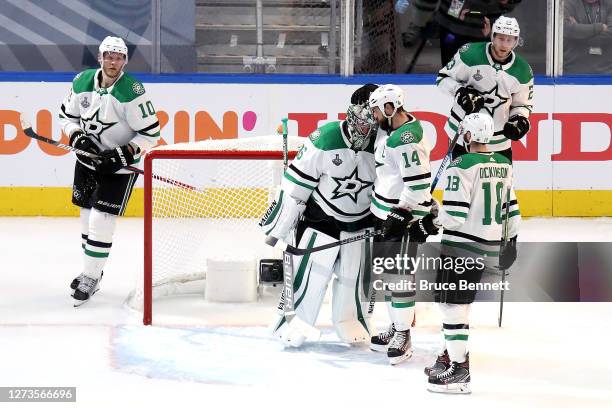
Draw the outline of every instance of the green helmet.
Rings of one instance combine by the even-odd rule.
[[[374,117],[370,108],[366,105],[361,105],[353,104],[348,107],[346,120],[348,127],[350,139],[353,149],[358,150],[363,150],[368,144],[370,138],[378,132],[378,124]]]

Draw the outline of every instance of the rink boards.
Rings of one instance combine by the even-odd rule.
[[[612,89],[610,84],[554,84],[551,80],[536,81],[532,129],[525,139],[514,144],[515,187],[518,191],[522,214],[526,216],[594,216],[609,215],[612,211],[612,196],[609,176],[612,172],[612,116],[609,112],[608,94]],[[351,83],[233,83],[148,83],[144,77],[145,86],[157,111],[164,143],[186,142],[217,138],[233,138],[273,134],[282,117],[289,117],[289,134],[306,136],[318,126],[343,117],[343,110],[357,84],[355,77]],[[18,130],[18,112],[26,112],[38,133],[58,139],[62,137],[57,116],[59,106],[70,85],[68,77],[49,77],[50,82],[0,81],[0,93],[4,96],[0,111],[0,197],[0,215],[76,215],[76,208],[70,205],[71,186],[74,157],[52,146],[44,145],[28,138]],[[447,145],[447,137],[443,129],[452,99],[424,80],[401,85],[406,93],[406,108],[422,120],[426,136],[432,147],[432,169],[436,171]],[[126,214],[134,216],[142,215],[142,183],[140,179]]]

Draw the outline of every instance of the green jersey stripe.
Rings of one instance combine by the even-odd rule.
[[[287,173],[284,174],[284,175],[286,179],[287,179],[295,184],[308,189],[313,190],[316,188],[314,187],[299,181],[289,174]]]
[[[458,340],[467,341],[469,336],[467,335],[458,334],[456,335],[445,335],[445,340],[449,341]]]
[[[467,213],[456,211],[446,211],[448,215],[455,216],[463,218],[467,218]]]
[[[422,184],[411,186],[408,187],[413,191],[423,190],[428,188],[430,187],[430,183],[425,183],[427,184]]]

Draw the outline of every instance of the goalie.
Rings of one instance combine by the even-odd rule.
[[[279,239],[289,242],[290,233],[294,234],[297,248],[311,248],[362,234],[373,227],[373,218],[370,211],[371,195],[375,177],[374,145],[378,127],[369,108],[362,105],[349,105],[346,120],[326,124],[312,133],[287,169],[281,184],[281,191],[259,224],[267,236],[266,242],[272,245]],[[363,279],[369,277],[371,266],[367,241],[359,241],[314,253],[292,257],[295,270],[293,286],[296,318],[313,329],[330,280],[336,275],[332,285],[332,321],[337,334],[341,340],[350,343],[370,340],[370,327],[366,292],[368,284],[364,289]],[[281,339],[287,345],[298,347],[306,340],[308,330],[287,323],[283,313],[284,305],[282,296],[278,315],[273,325],[273,335]]]

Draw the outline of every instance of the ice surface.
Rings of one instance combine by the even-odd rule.
[[[384,355],[339,342],[330,325],[329,305],[324,305],[319,322],[324,334],[319,343],[309,342],[301,350],[285,350],[267,337],[267,325],[274,314],[275,290],[267,288],[261,302],[242,304],[212,304],[197,296],[164,299],[154,304],[154,327],[143,327],[138,313],[125,306],[125,301],[142,269],[142,219],[120,219],[101,288],[92,301],[75,310],[67,285],[79,273],[81,258],[78,218],[0,218],[2,266],[0,277],[0,386],[77,386],[77,403],[65,406],[94,407],[123,406],[331,406],[355,406],[446,404],[474,407],[610,406],[612,401],[609,341],[612,334],[612,304],[576,303],[506,304],[503,329],[497,328],[497,304],[474,304],[470,341],[473,395],[467,396],[438,395],[426,392],[423,367],[432,361],[440,331],[436,306],[418,305],[417,326],[413,331],[414,357],[398,367],[389,366]],[[612,219],[565,219],[526,219],[519,234],[522,241],[610,241],[612,236]],[[380,329],[387,324],[384,307],[378,307],[374,318]]]

